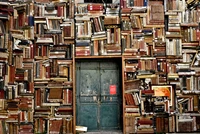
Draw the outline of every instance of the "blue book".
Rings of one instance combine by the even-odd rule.
[[[144,0],[144,6],[147,6],[148,4],[148,0]]]

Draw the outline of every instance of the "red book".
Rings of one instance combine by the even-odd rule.
[[[120,6],[122,10],[124,7],[124,5],[123,0],[120,0]]]
[[[46,78],[50,78],[50,70],[51,72],[50,66],[46,66]]]
[[[63,7],[64,6],[58,6],[57,9],[57,16],[59,17],[63,17],[64,16]]]
[[[24,16],[24,12],[20,13],[18,13],[18,23],[19,27],[20,27],[24,26],[25,22],[26,21]]]
[[[15,80],[15,66],[10,65],[9,68],[10,69],[9,72],[9,83],[13,84]]]
[[[134,101],[134,99],[132,94],[128,94],[129,96],[130,102],[131,100],[131,105],[136,105]]]
[[[72,90],[68,89],[66,89],[66,104],[72,105]]]
[[[50,134],[53,133],[59,133],[63,123],[62,120],[50,120],[49,123],[50,128],[49,126],[49,132]]]
[[[141,119],[137,121],[137,124],[140,125],[152,125],[153,123],[153,121],[149,119]]]
[[[134,6],[138,6],[138,1],[136,0],[134,0]]]
[[[163,72],[167,72],[167,63],[166,62],[162,62],[163,66],[162,64],[163,68]]]
[[[142,90],[142,94],[154,94],[154,90]]]
[[[56,111],[58,112],[62,112],[71,111],[73,110],[72,107],[67,106],[65,107],[58,107]]]
[[[40,118],[39,120],[40,124],[40,128],[39,126],[40,129],[39,132],[44,132],[45,121],[44,120]]]
[[[71,37],[71,26],[67,26],[63,27],[63,33],[64,37]]]
[[[157,70],[157,60],[156,59],[152,61],[152,66],[154,70]]]
[[[123,8],[127,8],[127,1],[125,0],[123,0]]]
[[[125,94],[125,98],[127,105],[135,105],[135,104],[132,94],[127,94],[129,93]]]
[[[2,89],[0,89],[0,99],[5,99],[5,91]]]
[[[34,93],[34,82],[29,82],[29,91],[30,93]]]
[[[99,32],[101,31],[100,28],[99,22],[97,17],[95,17],[94,20],[95,28],[96,30],[94,31]]]
[[[20,122],[24,122],[25,120],[25,115],[23,111],[22,110],[19,114],[19,120]]]
[[[42,45],[42,56],[48,56],[47,53],[47,46],[46,45]]]
[[[33,129],[33,125],[29,125],[28,124],[24,125],[20,125],[19,132],[19,134],[32,134],[33,132],[32,133]]]
[[[103,7],[104,9],[103,4],[88,4],[87,7],[88,11],[103,11]]]
[[[34,57],[34,51],[33,44],[30,44],[30,58],[33,59]]]
[[[196,31],[196,40],[199,41],[200,41],[200,30],[198,28]]]
[[[75,52],[77,57],[78,56],[90,55],[90,50],[80,50]]]

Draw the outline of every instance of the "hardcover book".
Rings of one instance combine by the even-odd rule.
[[[163,1],[149,1],[150,10],[149,13],[149,24],[159,25],[163,25],[164,23],[164,8],[162,2]]]

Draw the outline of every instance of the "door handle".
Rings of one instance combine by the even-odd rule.
[[[100,96],[97,96],[97,101],[99,104],[100,100]]]
[[[94,95],[93,98],[94,103],[96,101],[98,101],[98,96]]]
[[[100,97],[98,95],[94,95],[93,97],[93,101],[99,103],[100,101]]]
[[[93,97],[93,101],[99,103],[100,103],[101,99],[101,96],[97,95],[94,95]]]
[[[101,103],[101,97],[99,96],[97,96],[97,102],[98,104]]]

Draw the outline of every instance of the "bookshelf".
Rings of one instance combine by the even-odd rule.
[[[52,2],[48,1],[26,1],[22,3],[20,1],[8,2],[0,2],[2,16],[1,19],[1,69],[1,129],[0,133],[48,133],[58,133],[62,131],[62,133],[75,133],[75,125],[74,120],[75,116],[74,107],[74,91],[73,87],[74,73],[74,25],[74,1],[54,1]]]
[[[121,21],[121,29],[123,57],[123,70],[124,76],[123,83],[124,95],[123,104],[124,118],[123,133],[141,133],[145,131],[149,133],[160,132],[190,132],[199,131],[197,128],[198,125],[189,125],[195,122],[196,117],[188,116],[188,121],[180,115],[175,113],[177,109],[181,113],[194,113],[198,111],[198,94],[197,80],[198,78],[198,71],[196,67],[194,67],[194,62],[195,60],[197,65],[196,57],[198,53],[197,44],[199,44],[198,37],[198,29],[196,17],[198,16],[198,1],[181,1],[177,0],[167,1],[157,1],[149,0],[147,5],[141,2],[139,6],[136,0],[132,3],[121,3]],[[159,96],[157,92],[157,88],[165,86],[169,88],[171,94],[167,98],[167,95]],[[188,123],[188,129],[184,129],[182,123],[184,122]],[[167,124],[160,126],[156,124],[160,122]],[[148,124],[148,128],[143,126],[145,123]],[[155,16],[158,12],[161,16]],[[157,6],[161,6],[159,8],[155,9]],[[140,123],[142,120],[144,124]]]
[[[135,133],[143,133],[148,131],[148,133],[168,133],[200,132],[199,112],[200,78],[200,61],[199,57],[200,33],[200,29],[199,25],[200,19],[200,4],[198,0],[121,0],[118,2],[107,0],[99,3],[88,0],[83,1],[65,0],[58,0],[6,1],[0,2],[0,134],[8,133],[12,134],[17,133],[24,133],[28,134],[37,133],[76,133],[76,79],[76,61],[86,60],[102,60],[106,59],[121,60],[121,85],[122,107],[121,120],[123,121],[122,130],[124,134]],[[158,125],[159,122],[166,125]],[[187,124],[188,128],[184,128]]]
[[[75,116],[74,107],[74,93],[75,93],[73,84],[74,76],[74,30],[74,1],[55,1],[51,3],[45,2],[42,4],[39,2],[35,4],[35,7],[37,15],[35,15],[36,19],[35,27],[36,31],[35,52],[35,78],[35,110],[34,118],[35,131],[37,133],[75,133],[75,125],[74,120]]]

